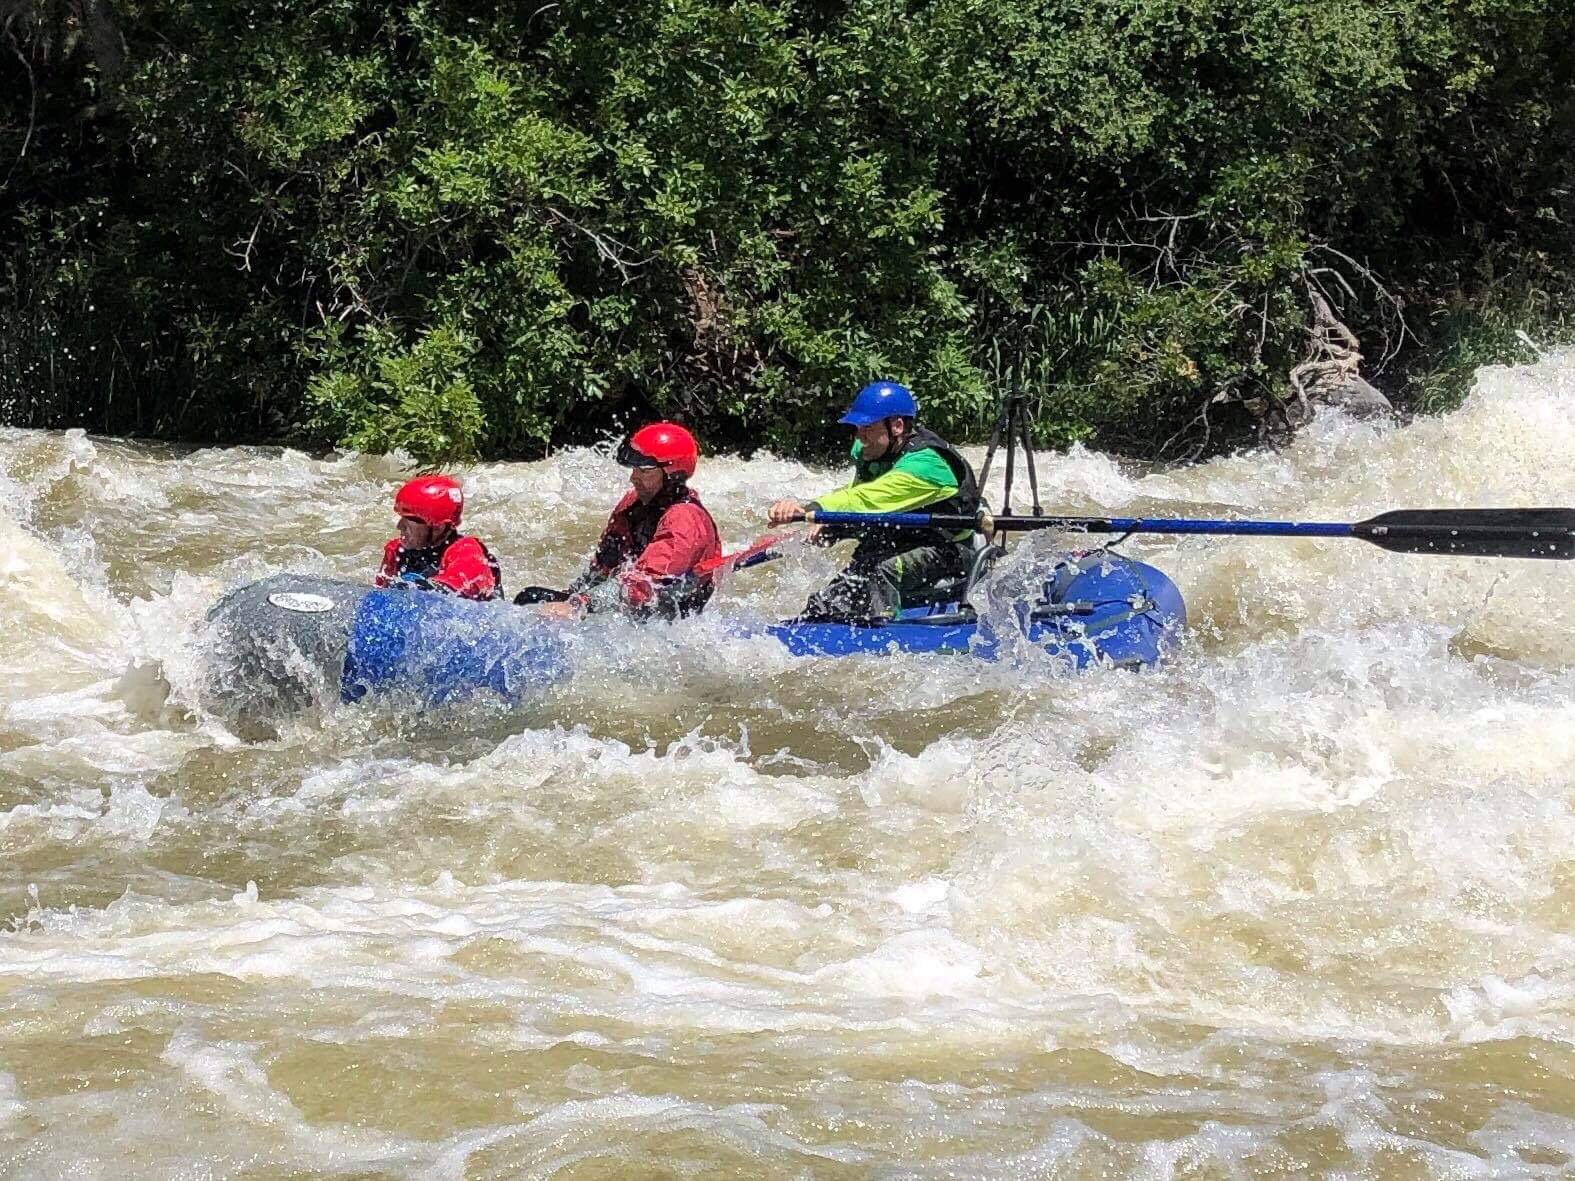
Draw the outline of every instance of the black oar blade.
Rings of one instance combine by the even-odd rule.
[[[1416,554],[1431,553],[1448,555],[1514,557],[1567,560],[1575,556],[1575,508],[1502,509],[1462,509],[1397,510],[1381,514],[1352,527],[1352,534],[1392,552]]]

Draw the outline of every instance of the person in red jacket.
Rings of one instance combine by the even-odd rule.
[[[690,431],[670,422],[657,422],[634,432],[618,451],[618,461],[631,469],[631,488],[613,510],[587,570],[570,586],[566,595],[530,587],[514,600],[519,604],[558,598],[542,607],[543,615],[571,619],[587,611],[621,610],[638,617],[657,616],[668,620],[702,611],[715,588],[708,571],[722,555],[717,525],[687,482],[697,468],[698,446]]]
[[[374,580],[377,586],[407,585],[457,594],[468,599],[486,600],[503,596],[500,566],[488,548],[476,538],[459,534],[458,528],[463,511],[463,492],[458,482],[449,476],[435,475],[410,480],[399,489],[394,500],[399,535],[386,543],[381,567]]]

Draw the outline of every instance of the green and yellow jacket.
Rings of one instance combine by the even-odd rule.
[[[835,512],[892,513],[925,510],[937,513],[973,515],[979,507],[979,492],[974,471],[958,451],[928,429],[918,426],[895,455],[889,453],[874,461],[864,460],[861,443],[853,443],[854,478],[849,485],[824,495],[809,504],[809,508]],[[942,530],[903,531],[903,536],[911,547],[971,541],[971,530],[948,534]]]

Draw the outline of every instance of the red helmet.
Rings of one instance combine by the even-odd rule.
[[[691,433],[682,427],[670,422],[658,422],[635,431],[619,449],[617,457],[619,463],[628,467],[660,466],[669,476],[691,477],[695,472],[699,453],[697,443]]]
[[[397,492],[394,499],[394,510],[399,516],[413,518],[433,527],[458,526],[463,510],[463,493],[458,481],[444,474],[417,478],[406,483]]]

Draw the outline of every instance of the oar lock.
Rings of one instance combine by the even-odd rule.
[[[1084,600],[1073,600],[1060,603],[1043,603],[1035,606],[1031,612],[1033,619],[1067,615],[1090,615],[1103,608],[1118,602],[1125,602],[1131,610],[1113,617],[1107,621],[1112,624],[1124,621],[1132,616],[1150,611],[1157,607],[1157,603],[1145,593],[1136,593],[1124,599],[1111,599],[1102,601]]]

